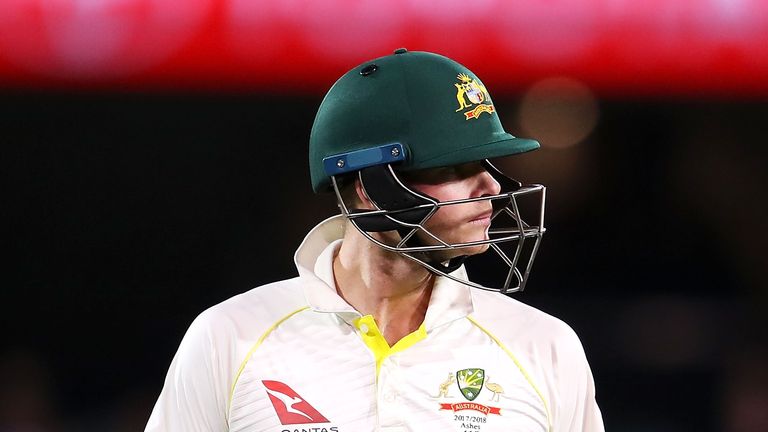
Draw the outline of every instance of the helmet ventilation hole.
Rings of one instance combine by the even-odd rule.
[[[367,76],[371,74],[377,70],[378,66],[375,64],[370,64],[361,69],[360,74],[363,76]]]

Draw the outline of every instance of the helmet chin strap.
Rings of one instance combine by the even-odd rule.
[[[461,267],[468,256],[466,255],[462,255],[450,259],[449,261],[445,262],[430,261],[425,263],[432,271],[438,274],[443,273],[451,273],[455,271]]]
[[[462,266],[468,255],[462,255],[451,258],[447,261],[436,259],[417,259],[418,262],[422,263],[432,272],[437,274],[446,273],[452,273]],[[424,246],[424,243],[413,234],[405,243],[407,246],[412,247]],[[398,228],[397,230],[401,237],[404,238],[410,233],[411,229]],[[422,252],[417,253],[422,255],[426,258],[431,258],[432,255],[436,253]],[[411,254],[411,256],[415,258],[415,253]]]
[[[412,224],[419,224],[433,209],[427,206],[422,208],[406,210],[413,207],[432,204],[438,200],[426,194],[417,195],[405,188],[396,177],[388,165],[379,165],[362,169],[359,175],[367,197],[380,208],[386,210],[405,210],[392,217],[400,221]],[[408,238],[405,244],[411,247],[425,246],[423,242],[415,235],[411,235],[412,228],[406,227],[396,221],[380,215],[356,217],[359,227],[367,231],[377,232],[394,230],[398,232],[401,238]],[[451,273],[461,267],[468,255],[462,255],[443,261],[436,259],[415,259],[434,273]],[[422,252],[425,258],[431,258],[430,253]]]

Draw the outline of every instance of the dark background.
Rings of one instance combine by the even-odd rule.
[[[179,342],[191,320],[207,307],[260,284],[295,275],[291,256],[308,229],[336,211],[331,197],[311,194],[306,156],[309,131],[322,95],[53,92],[5,91],[0,96],[1,173],[5,191],[1,213],[5,255],[1,316],[4,339],[0,353],[0,431],[142,430]],[[579,333],[595,376],[599,402],[609,431],[768,431],[768,387],[766,325],[768,272],[766,268],[768,159],[765,136],[768,107],[764,100],[694,99],[603,99],[597,101],[599,116],[595,128],[577,145],[558,149],[542,139],[542,150],[515,158],[504,168],[523,181],[548,185],[547,231],[527,290],[513,297],[564,319]],[[494,97],[499,113],[517,113],[522,103],[519,94]],[[525,128],[511,120],[504,124],[516,134],[526,136]]]

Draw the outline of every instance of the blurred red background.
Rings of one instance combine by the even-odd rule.
[[[519,2],[496,0],[431,2],[416,0],[363,1],[355,0],[312,1],[186,0],[181,4],[173,0],[4,0],[0,13],[0,85],[57,88],[254,90],[273,93],[292,91],[322,91],[350,66],[400,46],[439,52],[473,65],[478,75],[496,83],[496,91],[515,91],[543,76],[556,74],[575,77],[603,95],[737,95],[751,97],[768,93],[768,3],[760,0],[550,0]]]
[[[768,2],[761,0],[444,0],[276,0],[0,0],[0,178],[7,187],[0,205],[0,229],[6,268],[0,280],[0,324],[5,342],[0,346],[0,431],[135,431],[143,428],[180,339],[193,318],[207,307],[256,286],[295,275],[291,256],[308,228],[337,211],[332,199],[311,194],[306,156],[311,123],[324,93],[340,75],[360,63],[402,47],[445,54],[472,69],[488,87],[505,128],[515,135],[539,139],[542,149],[504,161],[503,168],[521,181],[547,185],[547,230],[527,290],[513,297],[565,320],[581,337],[594,373],[608,431],[747,432],[768,430],[768,290],[768,199],[768,148],[765,144],[768,97]]]

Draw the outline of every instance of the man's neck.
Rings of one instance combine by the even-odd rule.
[[[429,302],[434,281],[434,275],[416,263],[395,253],[386,251],[377,246],[357,232],[354,228],[348,227],[344,240],[333,262],[334,277],[339,295],[363,315],[372,315],[387,342],[391,346],[404,337],[418,329],[423,322]]]

